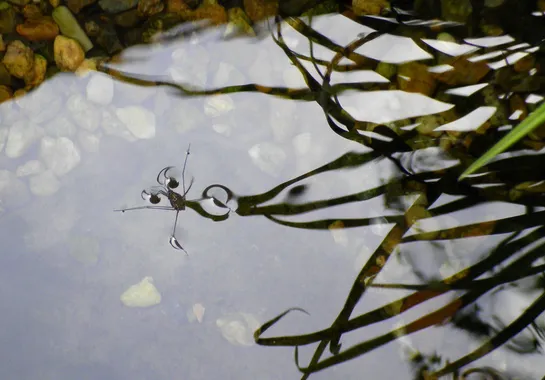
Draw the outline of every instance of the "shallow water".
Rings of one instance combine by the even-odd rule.
[[[139,192],[155,184],[156,175],[164,166],[182,166],[188,144],[192,144],[185,177],[196,179],[187,199],[197,199],[208,185],[222,184],[239,196],[261,194],[282,183],[328,163],[350,151],[361,153],[371,150],[332,133],[317,103],[275,98],[264,94],[246,93],[186,98],[164,87],[139,87],[111,81],[105,74],[92,73],[87,76],[58,75],[26,99],[0,105],[4,129],[21,122],[23,132],[35,134],[20,151],[6,146],[0,161],[4,174],[0,220],[0,301],[3,307],[0,337],[1,375],[6,378],[29,379],[87,378],[144,379],[192,378],[273,379],[298,378],[291,348],[252,346],[252,328],[246,328],[245,316],[262,324],[289,307],[301,307],[311,315],[291,314],[269,332],[275,335],[301,334],[329,327],[339,312],[359,270],[393,225],[383,218],[395,214],[382,197],[364,202],[354,202],[278,219],[294,222],[348,218],[378,218],[373,226],[333,230],[290,228],[259,215],[240,215],[233,211],[225,221],[213,222],[188,209],[180,213],[176,235],[188,254],[172,248],[168,243],[175,217],[174,211],[141,210],[118,213],[114,209],[145,205]],[[221,28],[183,42],[129,49],[119,69],[133,74],[169,75],[176,81],[207,88],[255,82],[268,86],[302,87],[306,83],[272,39],[221,41]],[[475,348],[479,340],[446,324],[394,342],[342,365],[316,374],[314,378],[410,378],[410,347],[426,353],[439,351],[452,360]],[[419,282],[419,274],[447,276],[481,259],[504,236],[406,244],[402,254],[392,258],[376,282]],[[353,91],[339,96],[339,101],[355,118],[378,123],[436,113],[453,106],[445,102],[405,92],[369,93]],[[400,174],[389,160],[377,159],[366,165],[323,173],[300,182],[309,187],[294,203],[325,200],[360,192],[388,182]],[[487,203],[463,213],[425,220],[418,228],[433,230],[524,213],[523,206]],[[342,337],[345,347],[387,332],[442,305],[453,296],[448,294],[403,315]],[[520,370],[536,376],[545,372],[537,352],[523,357],[499,349],[478,364]],[[161,295],[160,303],[146,308],[126,307],[119,296],[148,275]],[[371,289],[358,305],[352,315],[372,310],[409,293],[403,290]],[[421,59],[407,56],[413,45],[397,54],[390,46],[372,44],[362,54],[388,61]],[[324,32],[345,30],[347,35],[369,30],[338,16],[319,19],[317,28],[331,22]],[[234,319],[248,346],[227,340],[219,325]],[[421,171],[450,164],[436,152],[421,151]],[[45,167],[30,175],[17,177],[17,168],[35,159]],[[290,47],[306,52],[305,40],[292,31],[284,36]],[[91,91],[89,81],[96,76],[105,77],[97,95]],[[274,204],[288,200],[289,186],[269,203]],[[305,347],[300,356],[306,364],[313,352]],[[195,304],[204,306],[204,315],[195,316]],[[369,82],[385,82],[383,77],[370,76]],[[351,81],[349,74],[334,80]],[[446,195],[436,203],[452,200]]]

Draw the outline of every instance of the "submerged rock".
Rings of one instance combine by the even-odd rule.
[[[31,145],[43,134],[43,130],[34,124],[29,122],[19,121],[14,124],[11,127],[8,134],[5,153],[8,158],[16,158],[22,156]]]
[[[29,197],[28,189],[24,182],[17,178],[15,174],[7,170],[0,170],[0,206],[18,207],[28,201]]]
[[[42,139],[41,144],[40,155],[48,167],[50,169],[58,176],[62,176],[68,173],[78,165],[81,159],[80,154],[73,141],[66,137],[53,138],[47,136]]]
[[[254,145],[248,152],[248,153],[251,158],[253,163],[262,171],[274,176],[278,175],[280,171],[283,167],[286,160],[287,156],[283,149],[272,143],[267,142]]]
[[[120,297],[121,302],[128,307],[149,307],[161,303],[161,295],[153,283],[153,278],[149,276],[146,276],[137,284],[130,286]]]
[[[227,315],[216,320],[216,324],[220,330],[223,337],[231,343],[235,345],[250,346],[254,344],[253,334],[260,326],[259,321],[252,314],[241,312]]]
[[[38,174],[44,171],[45,168],[42,162],[37,160],[31,160],[17,167],[16,171],[16,175],[17,177],[21,177],[31,175]]]
[[[34,195],[41,196],[49,196],[57,192],[60,188],[60,183],[56,176],[51,170],[47,170],[30,178],[29,183],[30,190]]]
[[[98,107],[94,104],[90,102],[81,95],[79,94],[74,94],[68,99],[67,103],[67,107],[71,114],[73,119],[78,126],[88,131],[93,131],[97,130],[100,126],[100,122],[101,116]]]
[[[153,113],[142,107],[136,106],[129,106],[117,110],[116,114],[119,119],[136,138],[143,139],[152,139],[155,135],[155,116]]]

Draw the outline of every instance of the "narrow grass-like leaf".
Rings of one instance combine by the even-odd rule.
[[[522,138],[539,126],[545,123],[545,102],[540,107],[533,112],[516,127],[478,159],[474,162],[460,175],[459,180],[461,180],[481,168],[496,156],[503,152]]]

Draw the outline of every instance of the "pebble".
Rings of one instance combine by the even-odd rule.
[[[0,209],[2,204],[6,206],[13,207],[18,207],[28,201],[29,199],[28,189],[27,188],[23,181],[17,178],[15,174],[7,170],[0,170]]]
[[[219,95],[213,96],[208,98],[205,102],[204,108],[205,114],[212,117],[216,117],[227,113],[231,111],[235,108],[234,103],[231,97],[226,95]]]
[[[44,41],[53,40],[59,33],[59,27],[51,17],[46,16],[42,16],[38,18],[32,18],[28,19],[22,24],[17,25],[16,29],[17,33],[31,41]]]
[[[78,165],[81,159],[80,153],[74,143],[68,137],[62,137],[54,138],[46,136],[41,139],[40,154],[42,159],[53,173],[58,176],[62,176],[68,173]]]
[[[153,113],[158,116],[163,116],[172,106],[172,96],[168,94],[164,88],[162,89],[158,89],[153,100]]]
[[[73,136],[76,132],[76,127],[73,122],[64,116],[58,115],[58,116],[46,124],[44,128],[46,135],[53,137],[59,137],[63,136],[68,137]]]
[[[197,303],[193,305],[191,309],[187,311],[187,316],[190,323],[196,321],[200,322],[198,323],[202,323],[205,311],[205,307],[201,304]]]
[[[101,115],[97,108],[94,104],[89,102],[85,97],[79,94],[73,94],[67,101],[67,107],[71,114],[73,119],[78,126],[88,131],[94,131],[98,129],[100,125],[100,121]]]
[[[298,135],[294,137],[292,142],[296,153],[298,156],[302,156],[306,154],[310,151],[312,137],[310,133],[306,132]]]
[[[277,141],[282,141],[293,136],[294,131],[297,130],[298,121],[297,120],[297,107],[295,103],[287,101],[275,99],[270,99],[269,104],[270,113],[269,114],[268,122],[272,129],[274,137]]]
[[[24,78],[25,82],[28,86],[35,87],[41,84],[45,79],[46,74],[47,70],[47,60],[41,55],[35,53],[34,59],[34,63],[33,70]]]
[[[416,62],[411,62],[399,66],[398,71],[397,82],[400,90],[408,92],[421,93],[428,96],[432,96],[436,87],[436,82],[432,74],[428,71],[428,67],[426,65]]]
[[[248,152],[254,164],[261,170],[271,175],[276,176],[282,168],[287,157],[285,151],[273,143],[266,142],[257,144],[250,148]]]
[[[4,126],[0,126],[0,152],[1,152],[6,144],[7,139],[9,132],[9,128]]]
[[[102,105],[106,105],[110,104],[113,98],[114,94],[114,87],[113,80],[108,76],[98,73],[92,76],[87,85],[86,90],[87,99],[97,104]]]
[[[231,135],[232,129],[230,125],[226,124],[213,124],[212,129],[217,133],[225,136],[228,137]]]
[[[220,62],[214,76],[212,82],[215,87],[219,87],[231,85],[235,85],[244,82],[244,75],[237,69],[233,65],[224,62]]]
[[[124,28],[131,28],[135,26],[139,21],[140,23],[140,16],[138,15],[138,11],[137,9],[133,9],[122,13],[115,16],[114,20],[116,24]]]
[[[352,0],[352,8],[354,13],[358,16],[373,16],[371,15],[377,16],[381,15],[384,9],[388,9],[390,6],[388,0]]]
[[[21,79],[28,75],[32,71],[34,63],[34,52],[22,42],[18,40],[15,40],[8,44],[6,53],[3,58],[3,63],[10,74]]]
[[[240,313],[235,313],[216,319],[216,325],[220,330],[223,337],[233,345],[248,346],[255,344],[253,334],[260,326],[260,324],[256,317],[249,313],[239,312]]]
[[[129,106],[127,107],[117,109],[116,114],[119,119],[134,136],[140,139],[150,139],[155,137],[156,127],[155,115],[151,112],[144,108],[139,106]]]
[[[55,38],[54,45],[54,57],[57,67],[62,71],[69,71],[74,72],[85,59],[85,53],[81,46],[76,40],[59,35]]]
[[[0,10],[0,34],[10,34],[14,32],[16,25],[17,21],[16,12],[14,7],[10,6],[4,1]]]
[[[155,14],[159,13],[164,9],[164,5],[162,1],[160,0],[139,0],[138,2],[137,11],[138,9],[138,14],[143,17],[149,17]]]
[[[139,0],[99,0],[99,6],[106,12],[114,14],[126,11],[137,6]]]
[[[29,183],[30,190],[34,195],[41,196],[48,196],[52,195],[57,192],[60,188],[60,182],[52,171],[48,170],[43,172],[30,178]]]
[[[149,276],[146,276],[137,284],[130,286],[120,297],[121,302],[128,307],[148,307],[159,304],[161,301],[161,295],[153,283],[153,278]]]
[[[16,175],[17,177],[21,177],[38,174],[44,171],[45,169],[44,165],[41,161],[37,160],[31,160],[17,167],[16,171]]]
[[[133,142],[137,140],[134,136],[125,126],[113,112],[105,108],[102,113],[102,123],[101,121],[102,128],[107,135],[113,135],[124,139],[130,142]]]
[[[16,99],[16,104],[21,108],[21,113],[25,115],[33,122],[39,125],[53,119],[60,111],[64,104],[62,97],[59,96],[55,89],[48,83],[22,97]]]
[[[261,21],[270,17],[275,16],[278,12],[278,1],[256,0],[244,0],[243,2],[245,11],[250,19],[255,22]]]
[[[16,121],[11,127],[8,134],[5,153],[8,158],[16,158],[22,156],[26,151],[37,139],[43,135],[43,129],[28,121]]]
[[[79,13],[81,9],[96,2],[96,0],[67,0],[66,3],[67,7],[75,14]]]
[[[10,87],[4,85],[0,85],[0,103],[2,103],[12,98],[14,96]]]
[[[28,19],[37,18],[42,17],[42,12],[39,7],[35,4],[27,4],[22,10],[22,15],[25,20]]]
[[[78,140],[82,148],[86,151],[90,153],[94,153],[98,152],[100,143],[100,137],[89,132],[81,129],[78,133]]]

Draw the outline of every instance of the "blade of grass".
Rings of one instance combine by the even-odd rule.
[[[545,102],[540,107],[533,112],[516,127],[478,159],[474,162],[462,173],[458,179],[459,181],[481,168],[496,156],[503,152],[522,138],[527,135],[536,128],[544,123],[545,123]]]

